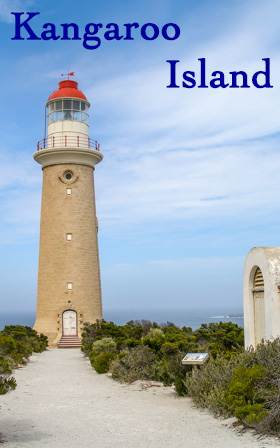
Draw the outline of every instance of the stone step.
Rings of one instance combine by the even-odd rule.
[[[61,340],[80,340],[79,337],[75,336],[63,336],[62,335]]]
[[[80,348],[83,346],[80,344],[65,344],[61,343],[63,344],[58,344],[57,347],[60,348]]]
[[[58,347],[59,349],[74,348],[81,349],[81,346],[79,345],[74,345],[70,344],[72,345],[59,345]]]
[[[65,335],[67,336],[62,336],[57,345],[58,348],[81,348],[82,346],[80,339],[77,335]]]
[[[80,340],[80,338],[78,336],[74,335],[64,335],[66,336],[62,336],[61,339],[62,340]]]

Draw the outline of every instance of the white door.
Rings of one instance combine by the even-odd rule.
[[[254,309],[255,331],[255,341],[256,345],[260,343],[264,338],[265,340],[265,307],[264,296],[264,292],[254,292]]]
[[[75,311],[70,310],[63,312],[63,335],[76,335],[77,333],[77,316]]]

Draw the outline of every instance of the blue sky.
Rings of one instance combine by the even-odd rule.
[[[104,310],[117,309],[162,309],[219,308],[242,311],[242,271],[247,252],[254,246],[277,246],[279,242],[280,207],[278,194],[280,182],[279,119],[280,88],[279,23],[280,4],[274,0],[237,0],[115,1],[73,0],[54,2],[23,0],[0,0],[1,69],[0,198],[1,299],[3,311],[34,310],[36,306],[38,247],[42,172],[31,156],[44,133],[44,104],[68,68],[76,74],[75,78],[91,103],[90,116],[90,136],[100,142],[104,160],[95,170],[97,212],[99,220],[99,241]],[[99,48],[91,51],[83,48],[81,41],[13,41],[14,21],[10,11],[40,12],[39,18],[34,20],[34,30],[39,31],[44,23],[76,22],[82,31],[88,22],[110,23],[151,22],[161,26],[170,21],[180,25],[181,35],[177,41],[146,41],[138,36],[134,41],[102,42]],[[273,89],[167,89],[169,74],[167,59],[180,59],[179,72],[199,69],[198,58],[206,57],[208,72],[242,70],[251,75],[264,67],[262,58],[270,58]]]

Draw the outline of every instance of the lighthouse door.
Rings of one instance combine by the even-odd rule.
[[[76,335],[77,333],[77,316],[76,312],[71,310],[68,310],[63,313],[63,335]]]

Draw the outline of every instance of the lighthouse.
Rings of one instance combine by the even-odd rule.
[[[59,82],[59,88],[51,94],[46,104],[46,114],[47,136],[37,144],[37,149],[33,156],[36,162],[42,165],[43,177],[41,211],[38,280],[37,305],[36,321],[33,329],[48,336],[50,347],[73,347],[80,346],[80,336],[85,322],[93,323],[102,318],[102,307],[99,256],[97,235],[98,231],[98,221],[96,215],[94,184],[94,168],[103,158],[99,144],[89,136],[89,126],[88,121],[90,104],[75,80],[70,80],[68,75],[68,79]]]

